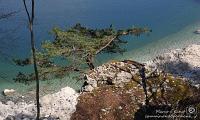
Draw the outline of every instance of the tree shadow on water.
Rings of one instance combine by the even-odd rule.
[[[180,76],[188,79],[191,80],[198,82],[200,82],[200,67],[193,67],[189,64],[187,62],[179,61],[173,62],[175,61],[168,61],[170,62],[166,62],[160,65],[160,69],[161,69],[175,76]]]

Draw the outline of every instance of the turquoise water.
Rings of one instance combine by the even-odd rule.
[[[160,53],[167,51],[170,48],[179,48],[191,43],[198,43],[200,40],[200,35],[192,34],[196,29],[200,28],[200,0],[125,0],[121,1],[113,0],[56,0],[38,0],[36,3],[36,19],[35,28],[37,44],[37,48],[39,49],[41,40],[51,39],[51,35],[48,33],[52,27],[57,26],[64,28],[66,28],[78,22],[92,28],[101,28],[108,27],[111,23],[117,28],[125,28],[133,26],[146,26],[154,30],[151,34],[138,37],[128,36],[121,37],[130,43],[126,45],[127,51],[124,55],[114,54],[107,54],[99,55],[95,61],[97,65],[100,64],[111,59],[132,59],[140,61],[145,61]],[[1,41],[0,50],[2,54],[0,61],[0,71],[2,78],[0,78],[0,91],[6,88],[14,88],[21,91],[25,91],[34,87],[33,85],[27,86],[20,84],[16,84],[12,79],[18,71],[30,71],[29,68],[18,67],[12,64],[8,58],[17,57],[24,57],[30,54],[30,46],[25,13],[21,1],[3,0],[0,4],[0,10],[10,11],[15,10],[19,12],[14,16],[5,20],[0,20],[0,37]],[[68,85],[74,88],[78,89],[81,83],[74,80],[71,78],[67,77],[60,80],[54,80],[46,82],[42,82],[43,86],[48,86],[52,85],[54,89],[64,85]]]
[[[170,52],[170,50],[183,48],[186,47],[191,44],[200,44],[200,35],[198,34],[194,34],[193,32],[198,29],[200,28],[200,22],[196,22],[196,23],[189,25],[183,28],[179,31],[169,35],[157,40],[156,41],[145,45],[137,49],[134,49],[127,52],[122,56],[124,57],[116,56],[115,59],[121,59],[119,60],[126,59],[130,59],[142,62],[144,62],[151,59],[156,57],[158,55],[163,53]]]

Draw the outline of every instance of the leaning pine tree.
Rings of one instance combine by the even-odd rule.
[[[45,41],[41,44],[42,48],[40,51],[37,51],[36,56],[37,60],[37,64],[39,68],[39,74],[40,78],[45,79],[52,78],[52,76],[61,77],[65,76],[68,73],[74,71],[81,73],[83,73],[86,68],[94,69],[94,61],[95,56],[103,52],[108,53],[122,53],[126,51],[126,49],[122,48],[121,45],[128,42],[122,39],[121,40],[121,36],[128,35],[133,35],[138,36],[142,33],[147,33],[152,31],[146,28],[132,28],[124,30],[115,30],[112,25],[108,28],[104,29],[91,29],[81,26],[81,24],[76,24],[76,25],[66,30],[62,30],[58,28],[54,28],[51,33],[52,33],[54,39],[50,41]],[[27,75],[20,72],[15,79],[16,81],[20,82],[24,82],[26,83],[35,79],[35,75],[31,74]],[[30,58],[26,58],[28,59],[22,60],[16,59],[14,60],[16,64],[23,66],[28,64],[32,64],[34,62]],[[59,64],[57,58],[61,58],[67,61],[67,65]]]
[[[133,35],[138,36],[142,33],[147,33],[152,31],[146,28],[132,28],[124,30],[115,30],[112,25],[108,28],[104,29],[91,29],[81,26],[81,24],[76,24],[76,25],[66,30],[62,30],[58,28],[54,28],[51,33],[52,33],[54,40],[49,41],[45,41],[41,44],[42,48],[41,50],[36,52],[37,64],[39,68],[39,78],[45,79],[52,78],[52,76],[61,77],[65,76],[68,73],[74,71],[81,73],[87,68],[91,69],[91,71],[95,67],[93,62],[95,56],[103,52],[108,53],[122,53],[126,51],[126,49],[122,48],[121,45],[128,42],[122,39],[121,40],[121,36],[128,35]],[[16,81],[20,82],[24,82],[26,83],[35,79],[35,75],[31,74],[27,75],[20,72],[15,79]],[[18,65],[22,66],[35,63],[29,58],[23,60],[15,59],[14,62]],[[67,65],[59,64],[57,58],[61,58],[67,61]]]

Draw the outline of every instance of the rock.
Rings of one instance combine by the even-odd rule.
[[[16,119],[12,116],[10,115],[5,119],[8,120],[14,120]],[[4,120],[2,119],[0,119],[0,120]],[[1,117],[0,116],[0,118],[1,118]]]
[[[124,109],[120,106],[117,108],[120,110]]]
[[[69,87],[64,87],[66,88],[62,88],[59,92],[52,94],[45,95],[43,98],[42,96],[40,101],[41,107],[41,117],[45,117],[50,115],[54,117],[52,118],[58,118],[58,117],[62,120],[69,120],[72,114],[76,109],[77,99],[79,95],[75,90]],[[33,120],[33,118],[35,118],[36,111],[36,107],[34,102],[27,103],[25,102],[18,102],[16,103],[9,101],[5,104],[1,102],[0,103],[0,120],[2,120],[6,118],[13,118],[16,120],[24,120],[22,119],[29,120]],[[51,119],[54,120],[56,119]]]
[[[195,87],[199,89],[200,88],[200,84],[196,84]]]
[[[15,102],[10,101],[9,101],[5,104],[12,106],[16,105],[13,103]]]
[[[124,83],[129,82],[131,80],[132,76],[130,73],[122,71],[123,72],[118,73],[116,77],[117,78],[113,80],[113,83],[118,85]]]
[[[90,92],[95,88],[90,85],[86,85],[88,86],[85,86],[83,90],[87,92]]]
[[[97,81],[96,80],[92,78],[87,75],[86,74],[87,82],[87,83],[93,87],[97,87]]]
[[[152,70],[153,69],[157,69],[162,70],[166,72],[170,73],[176,76],[181,76],[183,79],[188,80],[189,80],[195,84],[196,84],[200,83],[200,61],[200,45],[196,44],[192,44],[194,45],[190,45],[182,49],[180,49],[172,50],[171,52],[167,53],[165,53],[146,63],[148,67],[147,68]]]
[[[194,33],[199,34],[200,34],[200,29],[199,29],[194,32]]]
[[[50,94],[43,97],[42,96],[41,103],[42,107],[40,111],[46,115],[51,115],[55,117],[60,117],[58,118],[67,120],[70,119],[71,114],[76,110],[77,99],[79,95],[75,90],[69,87],[64,87],[66,88],[63,88],[58,92],[54,94]]]
[[[108,110],[104,109],[101,109],[102,112],[106,112]]]
[[[102,85],[102,84],[107,85],[111,85],[122,86],[125,84],[123,83],[129,82],[136,73],[138,73],[138,70],[134,65],[118,61],[114,61],[116,62],[112,62],[106,63],[92,70],[90,70],[86,76],[86,80],[84,85],[83,87],[83,91],[91,92],[94,89]]]
[[[3,92],[4,95],[7,96],[12,96],[16,91],[13,89],[5,89]]]

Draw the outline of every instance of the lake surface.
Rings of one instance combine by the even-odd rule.
[[[106,54],[97,56],[96,64],[100,64],[111,59],[132,59],[140,61],[145,61],[170,48],[179,48],[192,43],[198,43],[200,40],[200,35],[196,35],[192,32],[200,28],[200,0],[120,0],[55,0],[36,0],[36,16],[35,31],[37,43],[37,48],[39,49],[41,41],[51,39],[49,32],[53,26],[58,26],[65,29],[76,23],[80,23],[91,28],[102,28],[107,27],[111,24],[113,24],[115,28],[126,28],[134,26],[145,27],[151,28],[154,31],[148,35],[144,35],[139,37],[127,36],[121,37],[130,43],[123,47],[127,47],[127,51],[123,56],[118,54]],[[21,58],[30,55],[30,46],[29,33],[27,27],[27,19],[26,14],[23,9],[23,5],[21,0],[2,0],[0,3],[0,11],[18,11],[18,13],[9,19],[0,20],[0,41],[1,39],[0,50],[1,54],[0,61],[0,71],[2,78],[0,78],[0,91],[6,88],[13,88],[21,91],[25,91],[35,87],[33,85],[27,86],[17,83],[17,84],[11,79],[20,71],[31,71],[28,67],[23,68],[13,65],[10,58]],[[70,77],[67,77],[62,79],[42,82],[43,87],[44,86],[52,85],[54,89],[67,85],[77,89],[81,86],[81,82],[77,82]]]

